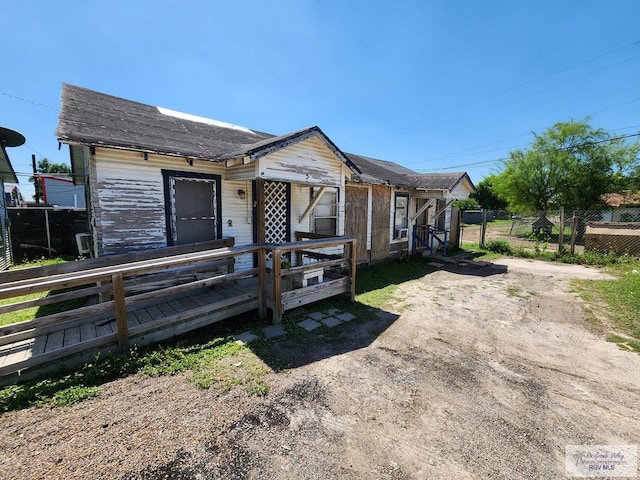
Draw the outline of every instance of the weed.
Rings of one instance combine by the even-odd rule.
[[[607,341],[617,344],[620,349],[626,351],[632,351],[640,354],[640,341],[628,338],[613,334],[607,336]]]
[[[485,248],[489,251],[496,253],[507,255],[512,254],[513,250],[510,244],[503,240],[492,240],[487,243]]]

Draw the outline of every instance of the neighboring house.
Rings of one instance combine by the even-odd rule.
[[[354,175],[346,190],[348,211],[347,234],[357,239],[360,245],[366,245],[366,249],[360,248],[358,255],[358,262],[375,261],[390,257],[413,253],[424,248],[420,241],[414,242],[414,234],[425,242],[428,225],[444,241],[444,230],[448,234],[451,229],[452,211],[451,205],[455,200],[467,198],[476,190],[467,173],[440,173],[420,174],[392,162],[351,154],[347,154],[363,173]]]
[[[0,127],[0,188],[5,192],[5,182],[19,183],[6,151],[6,147],[15,147],[24,144],[25,138],[19,133],[12,130]],[[11,246],[7,208],[7,199],[5,194],[0,199],[0,270],[5,270],[11,265],[12,261]]]
[[[358,261],[363,262],[381,259],[408,251],[411,245],[411,227],[440,221],[442,229],[448,228],[450,212],[446,207],[456,198],[465,198],[475,189],[466,174],[422,175],[394,163],[343,153],[317,126],[284,135],[277,136],[222,122],[134,102],[64,83],[57,135],[60,142],[69,144],[74,182],[87,188],[87,205],[94,255],[101,256],[139,249],[155,248],[234,236],[237,245],[255,243],[282,243],[294,240],[298,231],[317,235],[348,235],[358,239]],[[253,266],[253,258],[246,258],[239,268]]]
[[[344,195],[331,195],[331,205],[321,204],[324,192],[344,191],[345,183],[358,168],[317,126],[280,136],[275,136],[242,127],[139,103],[65,84],[62,93],[62,104],[57,132],[60,142],[69,144],[73,176],[77,184],[84,184],[87,190],[89,222],[94,254],[100,256],[135,250],[177,245],[234,236],[236,244],[267,243],[283,243],[294,239],[296,231],[312,232],[319,227],[325,234],[330,227],[334,235],[343,235],[345,231]],[[251,268],[254,258],[246,258],[237,268]],[[328,218],[323,222],[312,221],[316,212]]]
[[[613,209],[609,212],[603,212],[602,221],[623,222],[640,222],[640,191],[625,191],[620,193],[609,193],[602,196],[603,201]]]
[[[42,189],[43,201],[46,204],[61,208],[65,208],[82,209],[86,208],[85,195],[84,187],[81,185],[75,186],[71,176],[62,174],[37,174]]]
[[[6,206],[16,207],[17,206],[21,206],[24,204],[24,200],[20,191],[17,185],[9,183],[4,185],[4,191]]]

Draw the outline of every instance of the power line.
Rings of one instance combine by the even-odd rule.
[[[29,103],[38,106],[56,111],[60,110],[59,109],[59,108],[52,107],[48,105],[35,101],[21,97],[4,92],[0,92],[1,95],[17,100],[27,103]]]
[[[574,145],[555,149],[555,151],[565,151],[584,146],[595,145],[613,141],[635,137],[640,137],[640,131],[635,133],[616,136],[605,139],[594,141],[589,141]],[[487,160],[452,166],[432,169],[437,171],[446,170],[451,170],[470,166],[474,166],[502,162],[509,160],[511,158],[507,157],[508,158],[502,158]]]

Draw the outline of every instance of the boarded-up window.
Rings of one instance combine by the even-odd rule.
[[[165,178],[165,202],[167,218],[168,245],[180,245],[201,242],[221,238],[220,208],[221,210],[220,189],[220,177],[216,175],[198,174],[184,172],[162,171]]]

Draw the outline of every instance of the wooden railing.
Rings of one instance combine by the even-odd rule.
[[[298,241],[280,245],[268,245],[264,248],[271,253],[273,288],[270,305],[272,309],[274,322],[280,322],[285,311],[342,293],[350,293],[353,301],[355,297],[356,273],[356,240],[348,237],[328,237],[304,241]],[[276,259],[289,258],[295,254],[296,264],[291,266],[288,262],[276,261]],[[261,284],[261,289],[266,289],[266,283]],[[297,232],[298,237],[304,236],[301,232]],[[266,260],[262,268],[266,268]],[[260,258],[267,258],[262,254]],[[341,253],[335,252],[341,249]]]
[[[166,251],[174,255],[157,257],[160,253],[138,252],[145,259],[134,261],[136,254],[125,254],[126,263],[114,263],[115,256],[50,266],[0,273],[0,299],[16,299],[13,303],[0,306],[0,315],[29,308],[90,299],[89,303],[28,320],[0,327],[0,351],[14,345],[69,328],[115,319],[115,332],[95,333],[95,337],[85,340],[81,338],[54,351],[33,352],[32,357],[16,365],[0,364],[0,376],[15,372],[17,368],[25,368],[79,353],[115,345],[124,350],[144,337],[145,344],[164,339],[208,323],[196,321],[200,317],[209,317],[208,324],[257,307],[261,318],[266,318],[268,308],[272,309],[274,322],[280,322],[284,311],[344,292],[355,295],[356,241],[345,236],[276,245],[255,245],[227,247],[179,254],[187,247],[175,247]],[[251,288],[215,305],[203,305],[131,326],[127,318],[130,312],[183,296],[202,288],[237,281],[251,277],[258,277]],[[259,266],[237,271],[234,266],[238,257],[256,254]],[[280,260],[284,254],[294,255],[301,260],[294,266],[278,261],[267,262],[267,257]],[[32,294],[43,295],[38,298],[23,298]]]

